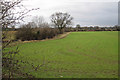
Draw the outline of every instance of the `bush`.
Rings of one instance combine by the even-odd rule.
[[[28,24],[29,25],[25,25],[23,26],[19,29],[18,30],[16,33],[16,39],[18,40],[19,39],[23,41],[28,40],[40,40],[48,38],[52,38],[60,33],[58,29],[54,28],[47,27],[41,28],[30,28],[32,27]]]
[[[33,28],[32,30],[31,26],[27,25],[22,26],[17,32],[16,35],[16,39],[19,39],[23,41],[26,40],[34,40],[36,38],[34,37],[35,35],[33,32]]]
[[[41,28],[38,30],[37,28],[36,39],[39,40],[40,40],[48,38],[52,38],[57,35],[59,34],[59,30],[58,30],[54,28],[53,29],[48,27],[44,27],[46,28]]]

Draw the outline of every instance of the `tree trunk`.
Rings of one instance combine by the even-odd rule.
[[[60,34],[63,34],[64,30],[63,32],[63,29],[59,28]]]

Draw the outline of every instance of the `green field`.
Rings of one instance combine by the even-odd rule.
[[[38,78],[81,78],[117,78],[118,76],[118,32],[112,32],[107,31],[109,32],[72,32],[66,37],[62,39],[51,40],[45,41],[35,42],[20,44],[18,45],[19,47],[20,52],[18,56],[15,58],[21,59],[25,61],[29,61],[30,63],[34,63],[36,66],[44,63],[45,65],[41,67],[36,71],[32,71],[32,69],[31,67],[26,65],[24,72],[31,70],[31,74]]]

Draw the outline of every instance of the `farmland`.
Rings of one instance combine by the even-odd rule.
[[[30,73],[37,78],[117,78],[118,72],[118,32],[110,31],[112,32],[106,31],[108,32],[72,32],[66,37],[62,39],[50,40],[37,42],[33,42],[21,44],[18,44],[20,52],[19,51],[19,55],[16,56],[17,59],[21,59],[24,61],[29,61],[29,63],[34,63],[36,66],[44,63],[45,64],[36,71],[31,71]],[[24,72],[27,72],[32,69],[31,67],[26,65]],[[9,48],[11,50],[15,49],[16,46]]]

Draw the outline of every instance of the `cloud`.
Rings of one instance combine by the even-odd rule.
[[[69,10],[68,12],[72,14],[73,17],[74,15],[74,22],[77,23],[78,23],[84,26],[85,25],[93,25],[108,26],[112,26],[117,24],[118,18],[118,8],[117,3],[113,2],[112,3],[110,2],[98,2],[100,3],[96,2],[90,2],[86,3],[76,3],[73,8],[72,6],[70,7],[71,6],[67,6],[71,8]]]
[[[79,23],[80,25],[85,26],[93,25],[106,26],[111,26],[116,25],[118,21],[117,22],[118,18],[118,3],[116,2],[112,2],[112,1],[117,1],[119,0],[109,0],[110,1],[111,1],[111,2],[107,2],[108,1],[108,0],[106,0],[106,2],[100,2],[98,1],[100,0],[91,0],[94,2],[88,2],[88,0],[85,0],[85,2],[82,2],[82,0],[33,0],[35,1],[30,0],[30,2],[23,3],[29,8],[39,7],[40,9],[41,10],[30,12],[32,13],[28,13],[31,14],[33,16],[37,15],[38,16],[44,16],[46,20],[46,21],[50,22],[50,18],[51,14],[55,13],[56,12],[67,12],[73,16],[74,18],[74,23],[75,25]],[[31,20],[27,18],[24,20],[29,21]]]

